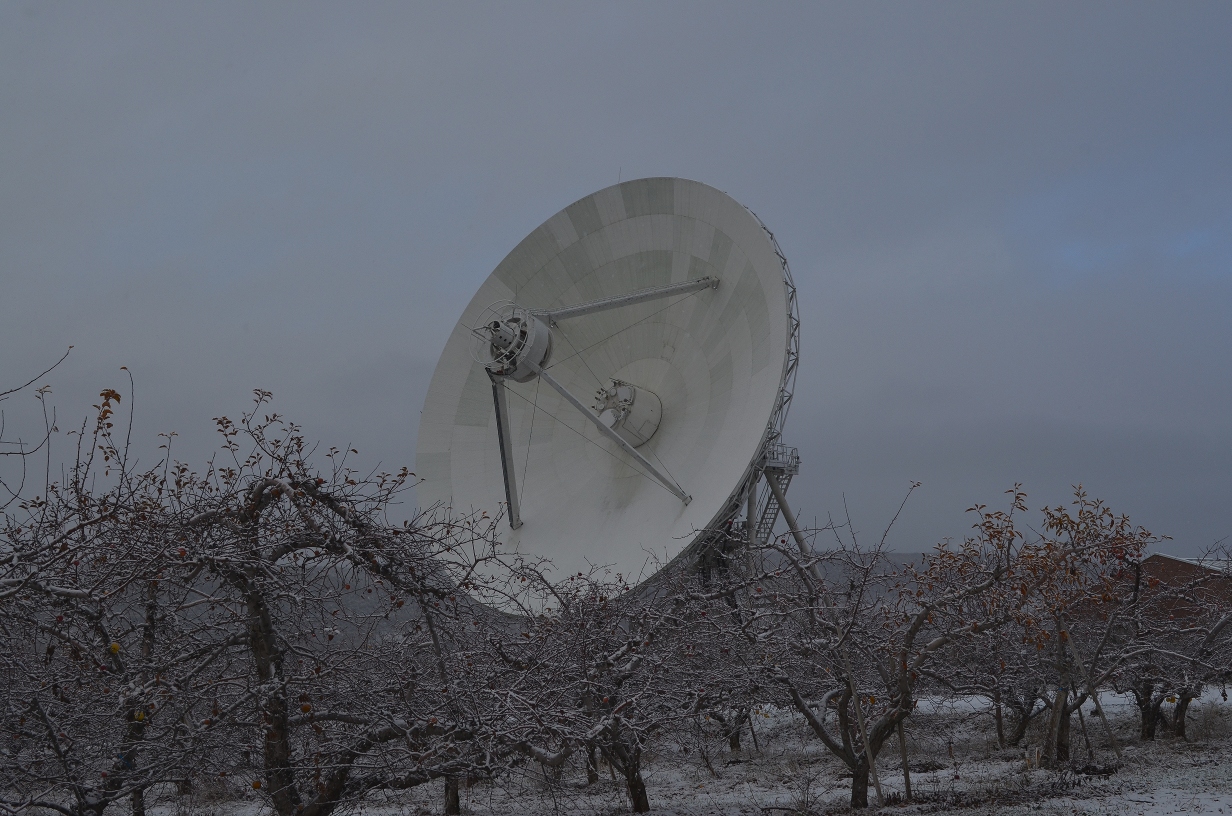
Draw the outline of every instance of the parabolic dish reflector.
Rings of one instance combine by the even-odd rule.
[[[432,378],[419,426],[416,461],[421,506],[438,503],[462,511],[512,512],[516,530],[505,524],[502,542],[528,555],[549,558],[559,577],[603,565],[637,583],[737,513],[754,467],[781,427],[794,360],[794,291],[773,238],[753,214],[722,191],[674,177],[628,181],[585,197],[553,216],[518,244],[482,284],[451,333]]]

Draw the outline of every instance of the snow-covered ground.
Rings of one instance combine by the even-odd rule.
[[[1217,690],[1190,706],[1188,743],[1168,737],[1146,745],[1137,739],[1136,711],[1130,701],[1109,695],[1103,699],[1124,757],[1119,764],[1097,718],[1087,715],[1086,728],[1096,757],[1091,763],[1078,719],[1074,721],[1073,750],[1077,765],[1086,765],[1088,773],[1072,770],[1052,772],[1027,767],[1024,758],[1041,736],[1033,729],[1019,748],[997,750],[991,714],[975,700],[953,705],[922,704],[907,726],[914,804],[900,804],[903,783],[897,743],[885,747],[878,762],[883,790],[894,813],[1109,814],[1128,816],[1179,813],[1232,814],[1232,705],[1222,700]],[[644,772],[653,812],[662,816],[817,814],[846,810],[850,781],[843,766],[827,752],[791,711],[766,709],[755,718],[758,748],[754,749],[745,731],[745,750],[732,754],[723,742],[711,739],[702,753],[695,736],[659,746],[646,760]],[[481,783],[462,791],[463,812],[483,816],[502,814],[613,814],[630,812],[623,788],[603,765],[601,783],[586,787],[584,769],[574,765],[553,781],[536,769],[491,783]],[[160,801],[150,816],[255,816],[261,809],[255,794],[241,799],[196,797]],[[443,790],[440,783],[392,796],[371,796],[361,810],[367,816],[441,814]],[[875,804],[875,793],[870,785],[869,802]]]

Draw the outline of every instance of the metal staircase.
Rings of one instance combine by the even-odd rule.
[[[753,531],[756,542],[765,542],[772,536],[781,508],[769,486],[762,478],[769,479],[774,478],[785,493],[793,477],[799,472],[800,459],[798,449],[776,442],[768,443],[761,458],[755,461],[749,478],[756,502],[752,514],[747,510],[748,494],[746,490],[733,495],[726,521],[695,541],[693,550],[697,568],[705,581],[714,569],[727,569],[731,559],[744,541],[748,527],[747,520],[739,520],[741,516],[750,516],[756,520]],[[748,569],[762,569],[762,552],[755,546],[745,550]],[[653,580],[643,587],[654,586]]]
[[[768,446],[759,468],[766,479],[776,479],[785,494],[794,475],[798,474],[800,462],[798,450],[779,443],[773,443]],[[760,485],[757,506],[759,511],[755,528],[756,541],[765,543],[773,534],[773,530],[781,509],[777,500],[768,485]]]

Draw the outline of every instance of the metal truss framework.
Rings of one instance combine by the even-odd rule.
[[[758,453],[751,462],[737,488],[733,491],[711,523],[674,561],[685,559],[697,563],[711,553],[729,554],[737,543],[753,544],[771,535],[781,509],[778,496],[767,480],[774,478],[781,494],[785,493],[792,477],[799,472],[799,450],[783,445],[782,438],[786,418],[793,399],[799,358],[800,343],[799,338],[800,322],[796,289],[788,262],[773,233],[755,213],[749,210],[765,232],[780,262],[786,294],[788,327],[787,353],[776,402],[764,432]],[[745,516],[744,532],[737,529],[735,522],[741,515]]]

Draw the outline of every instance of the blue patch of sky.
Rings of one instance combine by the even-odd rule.
[[[1232,191],[1220,166],[1227,162],[1207,163],[1203,150],[1176,151],[1171,158],[1152,161],[1118,161],[1053,179],[1051,183],[1009,205],[1003,228],[1007,238],[1033,277],[1054,286],[1080,285],[1096,278],[1126,275],[1145,280],[1175,279],[1176,275],[1232,280]]]

